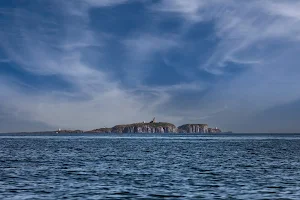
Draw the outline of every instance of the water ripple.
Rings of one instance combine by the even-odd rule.
[[[299,199],[300,195],[300,144],[299,135],[247,135],[210,136],[196,135],[187,136],[177,135],[165,135],[161,136],[151,135],[115,135],[111,136],[87,135],[65,135],[61,136],[53,135],[7,135],[0,135],[0,199]]]

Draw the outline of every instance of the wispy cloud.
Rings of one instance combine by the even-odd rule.
[[[176,0],[165,0],[161,2],[159,6],[153,6],[154,9],[159,11],[166,12],[174,13],[178,13],[188,20],[191,20],[195,22],[203,20],[202,16],[200,15],[199,14],[200,11],[207,6],[211,4],[207,1],[202,1],[192,0],[188,1]]]
[[[60,89],[43,91],[18,79],[2,75],[0,82],[0,96],[4,103],[0,107],[13,110],[19,115],[12,118],[24,118],[45,123],[52,127],[88,129],[135,121],[142,121],[155,116],[161,120],[183,123],[188,120],[222,124],[226,128],[230,129],[234,121],[248,120],[248,125],[255,121],[250,118],[263,110],[300,99],[298,88],[300,77],[298,52],[300,29],[299,2],[291,0],[283,1],[271,0],[267,1],[211,0],[163,0],[152,4],[147,1],[105,0],[92,0],[58,1],[48,1],[50,6],[42,8],[45,15],[38,9],[14,8],[7,10],[0,9],[1,15],[6,16],[1,20],[0,45],[4,60],[0,58],[0,63],[9,62],[36,77],[56,76],[72,86],[72,91],[65,91],[63,84]],[[104,32],[100,27],[93,27],[91,11],[97,9],[101,12],[115,6],[145,2],[147,18],[153,23],[142,27],[136,27],[132,33],[123,35]],[[148,86],[146,80],[151,72],[154,78],[156,74],[151,69],[162,67],[157,73],[169,70],[178,76],[175,84],[160,85],[156,83]],[[204,24],[209,24],[213,27],[209,34],[214,41],[207,44],[193,41],[195,37],[206,40],[196,33]],[[118,12],[118,17],[126,17],[127,6],[123,14]],[[127,24],[115,24],[112,21],[111,26],[119,26],[124,28]],[[192,74],[192,78],[184,79],[184,74]],[[172,73],[166,73],[166,79],[173,77]],[[114,76],[111,71],[127,78]]]
[[[291,1],[270,1],[265,5],[265,9],[269,10],[272,14],[293,19],[300,20],[300,16],[299,12],[300,4],[298,1],[293,1],[293,0]]]
[[[151,98],[151,102],[135,92],[130,92],[122,87],[117,80],[112,80],[105,72],[101,71],[101,66],[95,66],[84,60],[85,51],[87,47],[98,47],[97,52],[105,51],[102,38],[97,38],[100,36],[106,36],[105,33],[96,35],[87,25],[86,16],[79,16],[75,19],[67,18],[66,23],[62,24],[58,21],[54,28],[55,38],[48,37],[47,33],[43,31],[43,24],[40,24],[41,16],[37,13],[30,13],[24,10],[17,10],[14,20],[13,33],[19,37],[12,37],[11,32],[6,32],[1,35],[1,46],[9,58],[20,67],[36,75],[58,75],[71,84],[77,89],[74,94],[68,92],[50,91],[40,91],[29,94],[22,92],[22,84],[16,82],[12,84],[5,83],[1,89],[2,92],[1,99],[8,97],[13,100],[6,104],[1,105],[4,107],[12,106],[24,114],[24,118],[45,123],[53,127],[72,128],[80,128],[84,129],[95,128],[102,126],[112,126],[115,122],[122,123],[146,120],[156,114],[155,107],[168,99],[168,95],[161,95]],[[155,52],[163,51],[168,48],[175,45],[175,42],[167,39],[163,40],[157,37],[147,36],[147,38],[143,37],[139,37],[138,41],[133,40],[127,40],[126,44],[134,49],[139,56],[145,58]],[[120,3],[125,1],[84,1],[91,6],[111,6]],[[35,29],[31,29],[29,24],[33,24],[41,28]],[[82,96],[84,100],[76,100],[75,96]],[[164,46],[156,47],[157,43],[164,44]],[[97,65],[106,64],[100,60]],[[73,21],[74,20],[81,20],[80,24]],[[18,23],[24,19],[26,23]],[[6,28],[11,28],[8,23]],[[163,119],[163,114],[158,114]],[[70,16],[74,13],[70,11]]]
[[[232,65],[231,63],[251,67],[249,71],[237,77],[231,81],[232,83],[225,83],[221,89],[214,90],[217,94],[212,93],[207,96],[205,101],[209,101],[209,99],[222,97],[222,102],[230,105],[227,113],[230,117],[235,110],[239,110],[245,114],[235,114],[236,116],[241,115],[248,116],[263,108],[270,107],[293,101],[300,97],[298,92],[294,93],[291,85],[280,82],[281,78],[285,79],[296,80],[300,75],[294,73],[298,70],[294,63],[299,63],[299,58],[295,55],[298,50],[295,46],[299,43],[299,33],[300,29],[299,18],[299,2],[295,1],[242,1],[182,1],[178,0],[176,1],[164,1],[156,7],[159,12],[176,13],[184,19],[191,23],[213,21],[215,30],[214,34],[218,39],[218,43],[209,59],[199,65],[199,69],[204,70],[214,75],[222,76]],[[222,103],[213,99],[211,107],[217,107]],[[242,117],[240,119],[247,119],[249,124],[252,120]],[[209,106],[206,102],[205,106]],[[253,103],[247,103],[249,101]]]
[[[223,63],[227,61],[227,58],[233,57],[237,58],[238,53],[249,50],[255,45],[262,42],[264,40],[274,39],[280,37],[283,39],[298,40],[300,28],[299,23],[299,15],[296,11],[299,6],[295,1],[287,1],[283,2],[277,1],[270,1],[266,2],[258,1],[245,2],[237,1],[185,1],[177,0],[175,1],[163,1],[158,9],[159,11],[172,12],[176,12],[183,16],[188,20],[194,21],[195,17],[203,20],[204,21],[213,20],[215,23],[216,36],[221,40],[212,56],[204,65],[199,67],[205,69],[210,72],[219,74],[222,73],[222,69],[217,69],[224,66]],[[246,59],[245,63],[253,58],[243,58]],[[241,62],[242,58],[237,59]]]
[[[163,53],[173,48],[180,47],[180,42],[173,37],[175,36],[166,35],[168,36],[161,36],[149,35],[145,34],[147,35],[142,35],[136,36],[132,38],[126,39],[124,42],[127,48],[127,51],[130,53],[133,60],[141,61],[145,61],[147,59],[151,59],[151,55],[152,56],[157,53]]]
[[[126,2],[128,2],[128,0],[80,0],[87,3],[91,6],[94,7],[99,7],[112,6],[125,3]]]

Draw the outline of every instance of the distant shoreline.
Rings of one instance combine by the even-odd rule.
[[[106,135],[104,136],[111,135],[160,135],[215,135],[213,136],[222,135],[258,135],[256,136],[263,135],[300,135],[300,133],[296,132],[259,132],[222,132],[217,134],[213,133],[102,133],[100,134],[96,132],[88,132],[76,133],[72,132],[66,133],[57,133],[54,131],[37,131],[31,132],[27,131],[29,132],[0,132],[0,136],[11,135],[46,135],[44,136],[51,135],[75,135],[73,136],[80,135]]]
[[[116,125],[110,128],[105,127],[86,131],[80,130],[70,130],[62,129],[47,131],[36,131],[32,132],[28,131],[12,132],[9,133],[21,134],[32,133],[47,134],[47,133],[51,134],[55,133],[60,134],[81,134],[92,133],[96,134],[105,133],[110,134],[117,133],[115,134],[122,133],[155,133],[159,134],[166,133],[178,134],[205,133],[233,133],[231,132],[223,132],[218,128],[209,128],[207,124],[186,124],[176,127],[174,124],[166,122],[155,122],[155,117],[153,120],[147,123],[145,122],[134,123],[130,124],[126,124]]]

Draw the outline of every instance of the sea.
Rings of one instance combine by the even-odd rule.
[[[300,134],[217,134],[213,135],[145,134],[57,134],[28,133],[24,134],[0,134],[0,200],[39,199],[133,199],[300,199]]]

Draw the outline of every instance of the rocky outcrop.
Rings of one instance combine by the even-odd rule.
[[[186,124],[178,127],[178,132],[181,133],[208,133],[208,125],[206,124]]]
[[[173,124],[161,122],[157,122],[159,123],[139,123],[122,125],[118,125],[114,126],[111,130],[112,133],[177,133],[177,129],[175,125]]]
[[[163,122],[155,122],[155,117],[151,122],[147,123],[144,122],[140,123],[127,124],[121,125],[117,125],[111,128],[100,128],[85,132],[88,133],[221,133],[221,130],[217,128],[208,128],[208,124],[187,124],[180,126],[177,128],[174,124]]]

